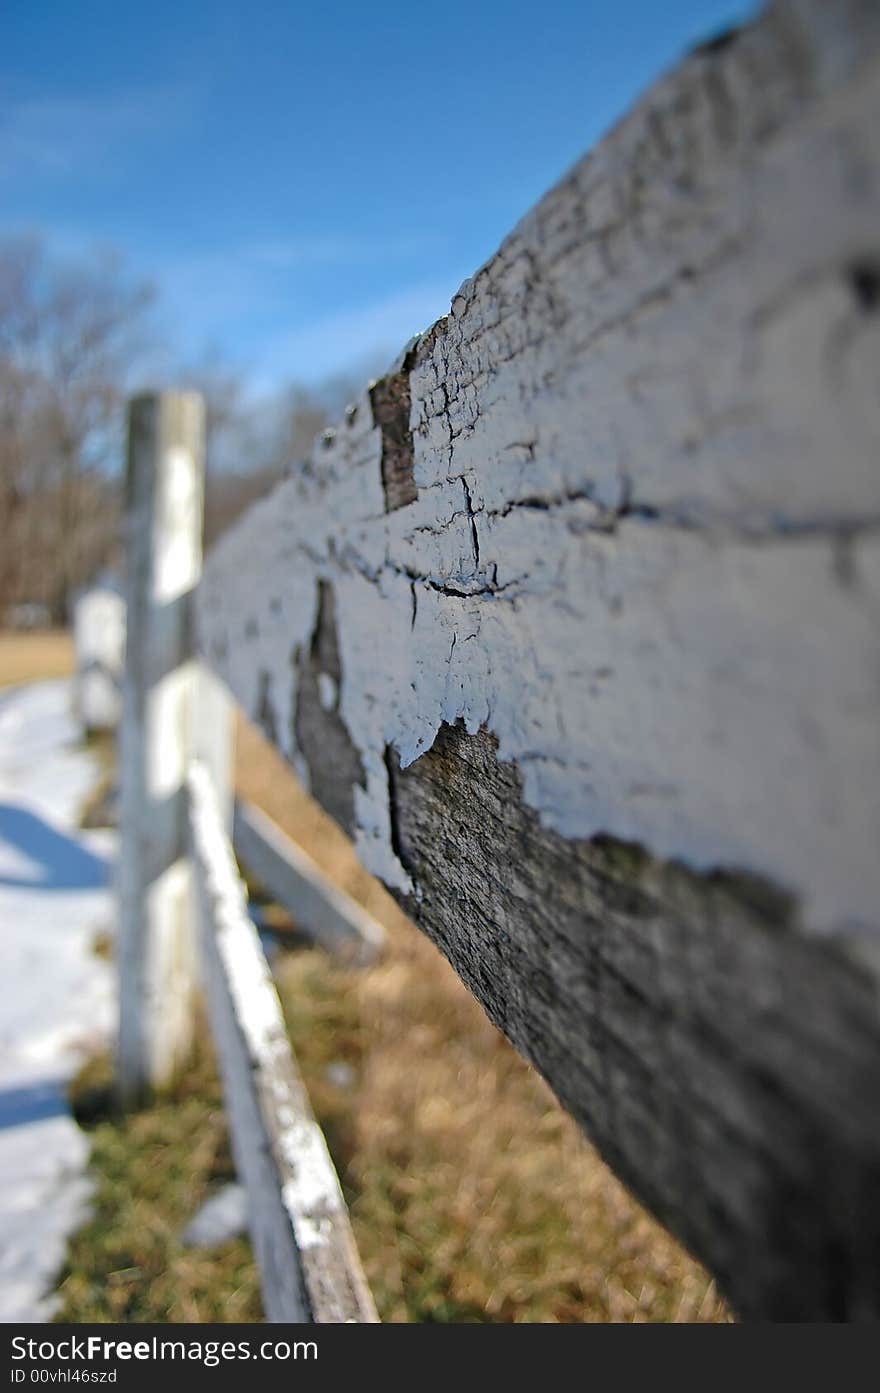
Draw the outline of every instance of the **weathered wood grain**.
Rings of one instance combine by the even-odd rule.
[[[281,487],[226,536],[210,560],[197,604],[201,649],[355,839],[361,855],[441,945],[488,1010],[540,1069],[627,1181],[713,1267],[741,1312],[774,1316],[878,1314],[877,990],[880,955],[880,419],[876,382],[880,329],[880,8],[791,0],[673,72],[537,206],[453,301],[450,315],[417,339]]]
[[[373,961],[381,950],[384,934],[382,927],[372,916],[327,878],[310,856],[257,807],[239,800],[234,804],[233,841],[237,857],[275,900],[293,915],[297,928],[332,952],[362,965]]]
[[[784,1320],[877,1318],[880,1313],[880,1138],[876,1101],[880,1094],[880,1045],[876,979],[850,950],[801,935],[793,901],[762,881],[731,873],[700,876],[611,838],[572,842],[543,827],[525,803],[516,766],[499,761],[492,736],[469,736],[459,724],[442,730],[429,753],[402,772],[394,762],[393,791],[398,850],[420,895],[402,902],[446,954],[495,1022],[548,1079],[618,1174],[660,1218],[706,1261],[743,1316]]]
[[[250,1229],[259,1267],[265,1312],[270,1321],[372,1322],[378,1319],[357,1254],[342,1193],[323,1135],[313,1116],[287,1037],[278,998],[256,931],[246,912],[246,899],[207,768],[194,761],[188,773],[192,859],[200,912],[200,934],[206,993],[219,1059],[237,1169],[247,1193]]]

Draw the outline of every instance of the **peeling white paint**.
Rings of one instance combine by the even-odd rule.
[[[384,514],[380,437],[365,393],[345,425],[317,445],[308,468],[283,484],[225,537],[209,562],[200,599],[202,647],[252,713],[264,673],[268,674],[282,748],[307,773],[291,742],[296,698],[293,651],[312,636],[319,578],[333,585],[342,668],[339,710],[364,765],[366,787],[354,789],[358,849],[367,866],[392,886],[411,887],[392,849],[385,745],[407,765],[430,748],[443,721],[490,729],[522,775],[525,798],[547,825],[569,838],[608,833],[701,868],[737,865],[766,875],[797,893],[812,928],[878,927],[880,891],[880,611],[880,485],[876,369],[880,356],[880,316],[859,287],[859,268],[880,265],[880,71],[877,16],[843,5],[830,25],[820,6],[801,0],[772,11],[724,50],[696,56],[651,91],[632,115],[543,200],[453,302],[450,316],[416,350],[410,380],[417,502]]]

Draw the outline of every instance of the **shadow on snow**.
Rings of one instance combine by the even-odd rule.
[[[4,842],[25,855],[29,860],[39,863],[39,868],[33,876],[11,875],[0,870],[0,886],[38,890],[61,891],[96,889],[109,885],[110,863],[75,840],[54,828],[37,815],[19,806],[0,802],[0,845]]]

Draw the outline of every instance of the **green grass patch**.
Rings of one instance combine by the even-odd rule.
[[[258,1276],[249,1242],[239,1238],[209,1250],[184,1248],[179,1235],[210,1193],[234,1176],[218,1077],[210,1048],[203,1040],[184,1076],[151,1106],[123,1117],[116,1108],[110,1061],[105,1056],[91,1061],[78,1076],[71,1093],[77,1119],[88,1132],[92,1146],[90,1171],[95,1187],[91,1218],[72,1240],[59,1287],[63,1305],[55,1319],[66,1322],[201,1322],[258,1321],[262,1319]]]

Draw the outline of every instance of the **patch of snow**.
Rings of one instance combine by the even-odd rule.
[[[64,1260],[67,1240],[86,1217],[90,1188],[86,1170],[90,1145],[70,1115],[66,1089],[84,1057],[109,1038],[114,1022],[113,974],[108,964],[93,953],[96,936],[113,925],[111,877],[116,835],[105,831],[83,832],[77,827],[79,812],[98,775],[95,757],[80,746],[80,732],[72,713],[70,682],[52,681],[17,688],[0,698],[0,912],[5,988],[0,1001],[0,1321],[38,1321],[50,1319],[59,1303],[51,1289]]]
[[[244,1187],[240,1183],[232,1182],[210,1196],[202,1205],[181,1236],[181,1241],[184,1246],[200,1248],[210,1248],[242,1235],[247,1231],[247,1205]]]

